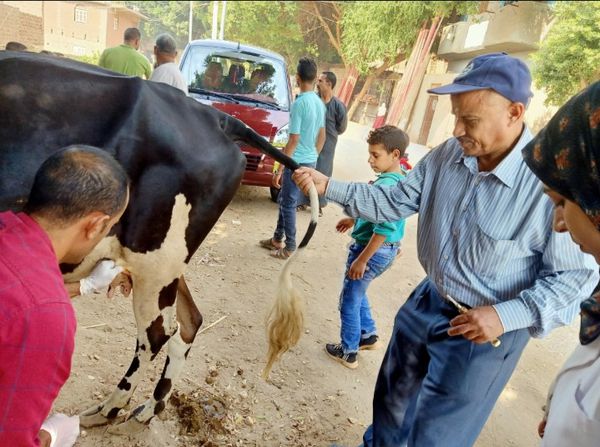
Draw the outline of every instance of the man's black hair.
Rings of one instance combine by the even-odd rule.
[[[333,72],[329,71],[325,71],[321,73],[324,75],[325,75],[326,78],[331,85],[331,88],[334,89],[337,82],[337,78],[335,74]]]
[[[304,57],[299,60],[297,67],[297,73],[300,78],[302,82],[311,82],[315,80],[317,75],[317,66],[315,62],[312,58]]]
[[[138,28],[131,27],[133,28],[127,28],[124,33],[124,41],[127,42],[133,41],[139,39],[141,39],[141,33]]]
[[[371,131],[370,132],[367,139],[367,143],[371,145],[382,144],[388,153],[392,153],[394,149],[398,149],[400,151],[400,155],[402,158],[405,154],[406,149],[410,142],[408,135],[403,131],[395,126],[389,125],[385,125]]]
[[[129,182],[127,174],[119,163],[108,153],[95,147],[82,145],[72,145],[58,151],[45,160],[36,174],[29,198],[24,210],[27,214],[36,214],[55,222],[68,223],[85,216],[94,211],[98,211],[110,216],[115,216],[125,205],[127,198]]]
[[[10,51],[26,51],[27,47],[23,44],[19,42],[13,41],[9,41],[11,42],[7,42],[5,46],[5,50]]]

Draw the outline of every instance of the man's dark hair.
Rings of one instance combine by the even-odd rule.
[[[297,67],[297,73],[300,78],[302,82],[309,82],[314,81],[317,75],[317,66],[315,62],[312,58],[304,57],[299,60]]]
[[[114,217],[125,205],[127,198],[129,182],[127,174],[119,163],[108,153],[98,148],[82,145],[72,145],[58,151],[45,160],[36,174],[29,198],[24,210],[27,214],[36,214],[57,222],[68,223],[85,216],[94,211],[98,211]]]
[[[327,81],[331,84],[331,88],[334,89],[337,82],[337,78],[335,74],[333,72],[329,71],[325,71],[321,73],[326,76]]]
[[[138,28],[132,28],[127,28],[124,33],[124,41],[127,42],[133,41],[141,38],[141,34]]]
[[[398,149],[400,151],[400,155],[402,158],[405,154],[406,149],[410,141],[408,135],[400,129],[391,125],[386,125],[370,131],[366,142],[371,145],[382,144],[388,153],[391,153],[394,149]]]
[[[26,51],[27,47],[23,44],[19,42],[13,41],[6,43],[5,50],[10,51]]]
[[[156,38],[156,42],[155,44],[159,52],[170,55],[175,55],[177,52],[175,39],[170,35],[166,33],[160,35]]]

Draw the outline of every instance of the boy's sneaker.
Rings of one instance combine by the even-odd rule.
[[[326,344],[325,349],[328,355],[332,358],[348,368],[353,369],[357,368],[358,364],[357,357],[357,353],[344,354],[342,344]]]
[[[376,335],[372,335],[367,338],[361,339],[359,342],[359,350],[374,350],[379,348],[379,341],[378,343],[379,337]]]

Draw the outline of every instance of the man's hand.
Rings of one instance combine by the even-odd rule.
[[[74,416],[70,417],[64,414],[58,413],[47,418],[42,425],[38,436],[43,446],[58,447],[72,447],[76,441],[79,434],[79,416]]]
[[[314,184],[317,190],[318,195],[324,195],[328,184],[329,178],[313,168],[302,167],[299,168],[293,173],[292,178],[304,194],[308,195],[311,184]]]
[[[122,267],[116,265],[113,260],[103,260],[96,265],[89,276],[80,280],[80,291],[81,295],[88,294],[94,292],[96,293],[108,287],[116,276],[123,271]]]
[[[341,233],[343,233],[347,231],[354,226],[354,219],[350,218],[342,218],[336,225],[336,230]]]
[[[272,179],[272,186],[278,189],[281,189],[281,183],[282,173],[280,170],[277,174],[274,173]]]
[[[360,260],[358,257],[351,265],[347,275],[349,279],[356,280],[362,279],[367,267],[367,263]]]
[[[469,340],[479,344],[490,342],[504,333],[504,329],[501,321],[495,309],[491,306],[484,306],[469,310],[467,313],[459,315],[450,321],[451,328],[447,331],[450,336],[456,336],[460,335]]]

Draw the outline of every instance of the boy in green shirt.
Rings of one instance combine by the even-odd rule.
[[[354,225],[352,236],[354,242],[350,245],[342,291],[340,295],[341,344],[325,344],[328,355],[348,368],[355,369],[358,365],[357,356],[358,350],[377,348],[378,338],[375,323],[372,317],[366,291],[371,281],[380,275],[391,266],[399,250],[400,242],[404,235],[405,221],[401,220],[395,222],[375,224],[361,219],[343,218],[335,225],[338,232],[345,232]],[[394,186],[405,176],[399,164],[409,143],[408,135],[394,126],[387,125],[371,131],[368,137],[369,163],[374,171],[380,174],[373,184]]]

